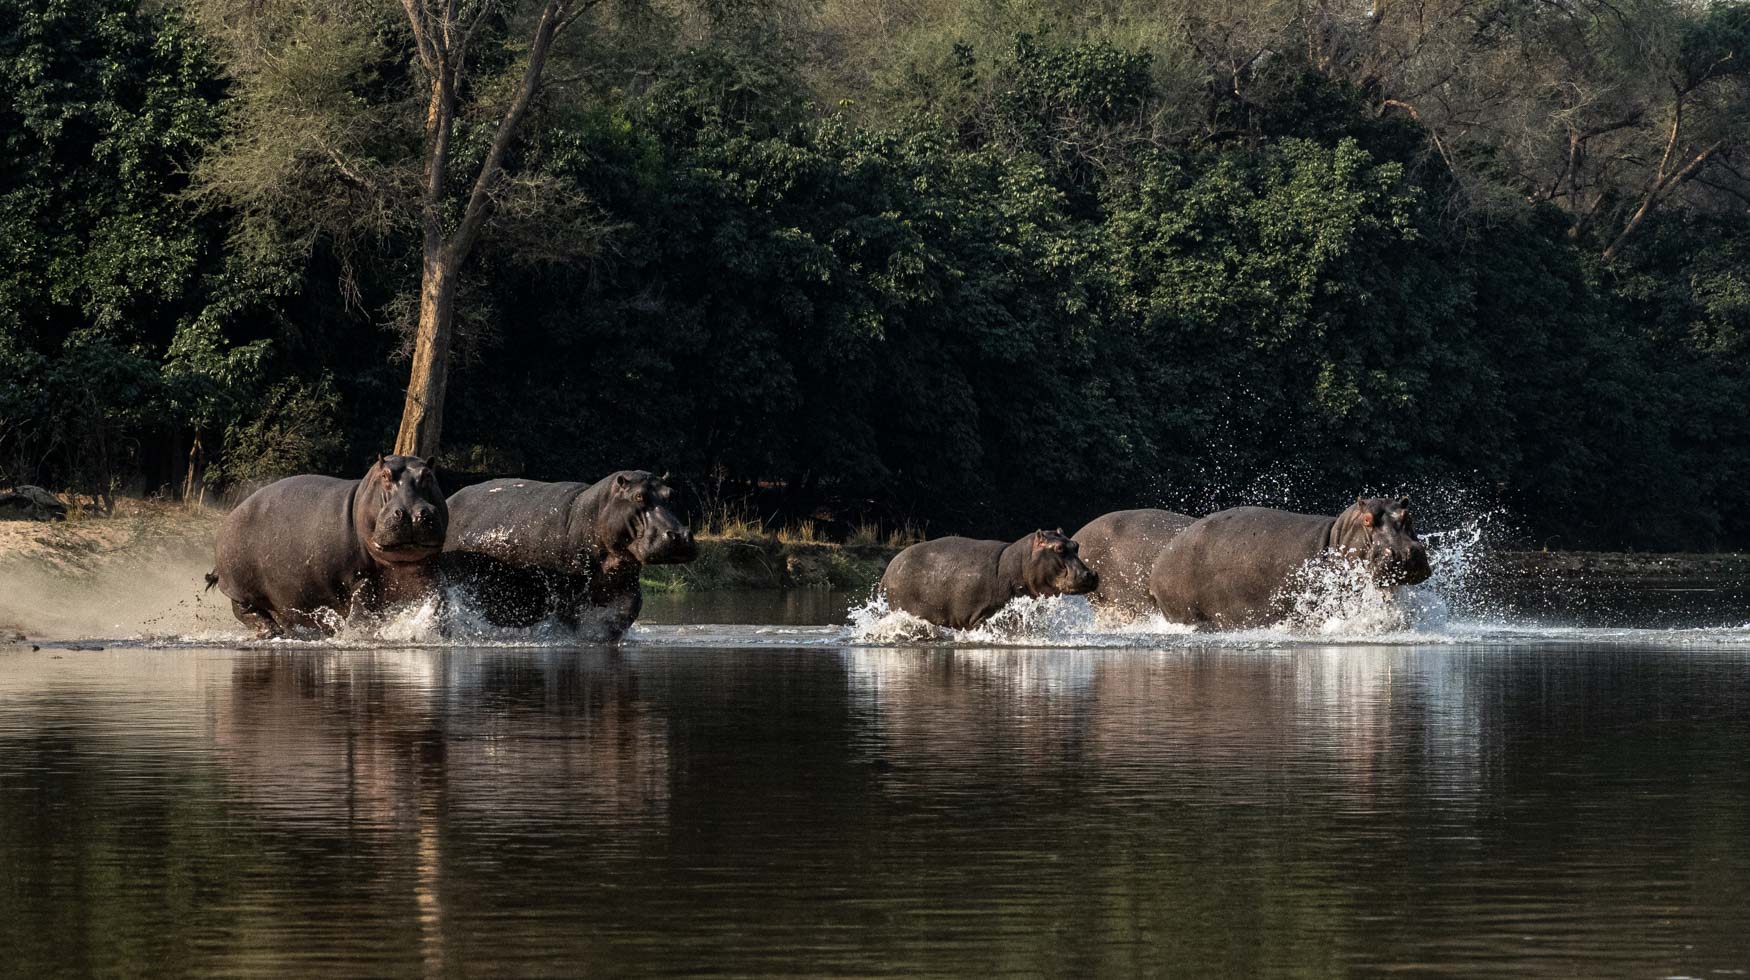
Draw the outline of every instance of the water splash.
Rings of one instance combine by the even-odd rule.
[[[843,638],[849,642],[879,645],[933,643],[992,645],[1068,642],[1098,631],[1096,612],[1083,596],[1019,597],[1001,608],[996,614],[973,629],[959,630],[938,626],[889,605],[885,593],[878,590],[866,603],[850,610]]]
[[[1407,603],[1398,603],[1398,589],[1378,585],[1364,563],[1336,555],[1328,554],[1307,561],[1286,583],[1281,593],[1289,612],[1278,625],[1287,633],[1323,637],[1374,636],[1404,631],[1411,627],[1412,612]]]
[[[1014,599],[983,623],[973,629],[959,632],[957,640],[979,644],[1002,645],[1041,640],[1058,641],[1083,636],[1096,631],[1096,612],[1084,596],[1054,596],[1050,597],[1021,597]]]
[[[1481,510],[1465,514],[1445,530],[1428,533],[1433,575],[1421,585],[1392,588],[1377,586],[1361,563],[1326,555],[1308,562],[1284,588],[1285,617],[1261,629],[1203,633],[1186,624],[1169,623],[1158,612],[1133,618],[1094,608],[1084,597],[1018,598],[977,628],[963,631],[938,627],[891,607],[881,592],[850,612],[841,641],[867,645],[946,644],[961,646],[1157,646],[1195,636],[1198,643],[1261,645],[1304,642],[1454,642],[1483,628],[1496,604],[1486,592],[1480,570],[1502,522],[1499,511]]]
[[[891,608],[884,591],[877,589],[865,603],[849,611],[845,638],[853,642],[883,645],[951,642],[953,631],[938,627],[905,611]]]

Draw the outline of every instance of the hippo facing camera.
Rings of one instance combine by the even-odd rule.
[[[547,618],[574,629],[599,623],[607,640],[619,639],[635,620],[643,605],[639,573],[644,565],[684,563],[697,555],[693,533],[669,506],[674,493],[664,480],[644,470],[622,470],[591,484],[501,478],[462,489],[450,498],[451,530],[444,560],[446,575],[460,587],[464,600],[497,626],[527,627]]]
[[[303,629],[332,634],[337,623],[360,611],[376,612],[427,596],[435,585],[436,566],[449,526],[449,511],[433,467],[420,457],[395,455],[379,457],[357,482],[316,475],[291,476],[255,491],[227,516],[215,540],[215,570],[207,576],[207,588],[218,587],[231,601],[235,616],[265,638]]]

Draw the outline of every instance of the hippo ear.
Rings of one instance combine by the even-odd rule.
[[[1400,509],[1408,509],[1410,503],[1410,499],[1409,495],[1402,495],[1397,502]]]
[[[1355,500],[1355,506],[1365,509],[1366,507],[1366,499],[1364,495],[1358,494]]]
[[[1374,516],[1372,512],[1364,509],[1360,515],[1360,520],[1363,526],[1368,527],[1374,526],[1375,520]]]
[[[1032,535],[1033,539],[1033,549],[1038,550],[1046,546],[1047,541],[1044,530],[1035,530]]]
[[[617,490],[623,491],[632,485],[632,480],[628,477],[626,472],[623,471],[615,474],[614,485]]]

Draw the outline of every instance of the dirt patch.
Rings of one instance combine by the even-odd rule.
[[[11,639],[20,633],[49,638],[96,636],[185,635],[206,631],[223,621],[210,614],[214,604],[201,596],[204,573],[211,568],[213,536],[224,513],[210,509],[188,509],[176,504],[122,499],[109,516],[82,514],[62,523],[0,522],[0,638]]]

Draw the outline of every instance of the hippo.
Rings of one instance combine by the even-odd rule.
[[[1100,579],[1078,556],[1079,545],[1058,531],[1037,530],[1013,543],[948,536],[910,546],[893,558],[879,583],[891,607],[937,625],[966,630],[978,626],[1014,598],[1021,596],[1081,595],[1095,591]]]
[[[1164,546],[1196,519],[1190,516],[1162,509],[1134,509],[1108,513],[1089,522],[1071,537],[1079,545],[1081,558],[1099,577],[1099,587],[1089,596],[1092,602],[1127,618],[1154,612],[1155,604],[1149,592],[1149,577],[1156,558]]]
[[[215,542],[216,569],[206,577],[208,590],[216,586],[230,599],[235,617],[265,638],[308,629],[332,635],[340,622],[360,612],[378,613],[431,595],[437,583],[437,565],[448,527],[448,509],[433,467],[417,456],[381,456],[357,482],[312,474],[285,478],[255,491],[224,519]]]
[[[1398,499],[1357,497],[1356,502],[1334,518],[1255,507],[1243,507],[1220,511],[1193,522],[1162,549],[1150,573],[1149,591],[1165,619],[1200,627],[1243,628],[1277,622],[1287,615],[1293,602],[1285,587],[1308,562],[1328,554],[1364,564],[1375,583],[1383,587],[1421,583],[1432,574],[1426,546],[1415,536],[1407,497]]]
[[[639,575],[644,564],[684,564],[697,554],[692,533],[668,506],[673,490],[646,470],[623,470],[592,484],[502,478],[462,489],[450,497],[451,531],[444,558],[445,579],[460,588],[459,599],[498,626],[527,627],[550,617],[575,630],[584,624],[601,627],[607,640],[618,640],[636,619],[643,603]]]

